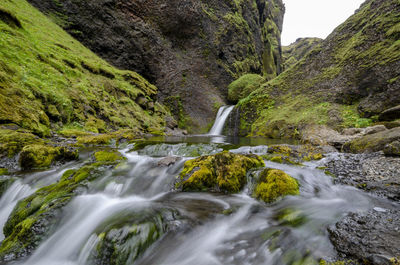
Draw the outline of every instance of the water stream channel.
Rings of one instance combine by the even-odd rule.
[[[216,124],[208,136],[164,138],[154,138],[146,145],[134,151],[130,151],[133,146],[126,146],[118,151],[127,158],[126,163],[114,169],[104,172],[102,176],[91,183],[84,193],[76,197],[63,208],[62,219],[49,237],[43,241],[28,259],[11,263],[21,265],[50,265],[107,264],[93,254],[98,246],[99,235],[113,225],[141,221],[149,219],[158,226],[163,227],[164,232],[138,257],[136,251],[129,248],[130,242],[122,242],[121,246],[125,248],[127,264],[143,265],[156,264],[174,265],[261,264],[291,264],[300,260],[334,257],[336,253],[328,237],[327,226],[334,224],[349,212],[363,212],[377,207],[382,208],[395,207],[392,202],[366,193],[353,187],[333,184],[332,178],[318,168],[323,161],[306,162],[303,166],[286,165],[265,161],[267,167],[280,169],[297,179],[300,185],[300,195],[287,197],[273,204],[267,204],[252,198],[250,192],[252,183],[250,175],[248,183],[242,193],[231,195],[208,193],[195,193],[177,192],[173,190],[175,178],[182,169],[185,161],[192,158],[194,153],[198,155],[215,154],[226,148],[235,153],[246,153],[265,154],[270,143],[266,140],[231,139],[220,135],[224,120],[228,115],[229,107],[220,111]],[[89,157],[83,155],[80,160],[47,171],[21,174],[17,176],[19,180],[14,182],[0,199],[0,224],[1,230],[17,201],[33,193],[39,188],[58,181],[66,170],[80,167]],[[159,163],[166,157],[171,156],[182,157],[177,162],[166,166]],[[295,222],[280,217],[285,213],[290,213]],[[115,230],[117,238],[127,231]],[[4,235],[0,232],[0,240],[4,240]],[[152,226],[140,226],[145,230]]]

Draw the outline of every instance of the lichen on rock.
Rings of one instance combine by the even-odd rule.
[[[253,168],[264,167],[264,162],[261,157],[254,155],[243,155],[226,152],[222,152],[214,155],[204,156],[191,160],[185,162],[184,168],[178,177],[177,184],[176,186],[180,188],[184,191],[211,191],[231,193],[236,193],[240,191],[247,181],[246,176],[247,171]]]

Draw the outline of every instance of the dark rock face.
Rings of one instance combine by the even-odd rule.
[[[182,1],[174,0],[149,1],[129,0],[103,0],[77,1],[29,0],[32,4],[51,17],[76,38],[96,53],[117,67],[136,71],[160,88],[159,98],[167,102],[169,97],[173,97],[184,107],[181,111],[187,119],[181,126],[200,127],[211,121],[216,111],[213,107],[224,102],[227,92],[227,85],[242,74],[250,72],[264,73],[271,77],[276,76],[281,70],[280,34],[282,27],[284,8],[281,0],[233,1],[208,0],[204,1],[186,0]],[[173,113],[182,123],[182,113]]]
[[[390,157],[386,157],[381,153],[359,154],[343,154],[337,153],[329,156],[325,161],[325,165],[328,171],[334,175],[335,175],[334,181],[337,183],[355,186],[362,189],[387,198],[395,200],[400,200],[400,178],[399,174],[400,170],[400,158]]]
[[[400,256],[400,211],[375,208],[375,209],[363,214],[351,213],[335,225],[328,228],[331,240],[337,250],[347,258],[356,259],[361,261],[365,264],[396,264],[394,260]]]

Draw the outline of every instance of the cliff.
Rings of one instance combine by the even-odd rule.
[[[129,128],[136,132],[145,132],[162,131],[165,126],[164,118],[167,112],[156,100],[157,88],[135,72],[119,70],[113,67],[86,48],[24,0],[0,2],[0,124],[12,123],[29,130],[40,136],[49,136],[51,132],[66,129],[89,131],[96,133],[125,128]]]
[[[273,80],[263,84],[253,93],[240,101],[236,111],[240,113],[240,135],[263,135],[275,138],[288,137],[297,137],[305,127],[313,124],[326,125],[339,130],[348,127],[363,127],[377,122],[383,118],[393,120],[399,119],[399,112],[395,111],[400,103],[400,26],[399,22],[400,4],[399,0],[368,0],[345,22],[334,30],[321,44],[317,46],[295,65]]]
[[[166,104],[179,122],[180,127],[191,127],[195,131],[206,130],[209,123],[213,121],[218,107],[226,102],[228,84],[245,73],[262,73],[271,79],[281,72],[282,66],[280,39],[284,10],[281,0],[243,0],[227,1],[207,0],[203,1],[187,0],[152,0],[148,1],[128,0],[102,0],[78,1],[28,0],[35,6],[45,13],[87,47],[116,67],[136,71],[160,89],[157,98]]]

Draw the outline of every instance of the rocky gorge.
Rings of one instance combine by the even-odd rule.
[[[93,0],[89,1],[4,0],[0,7],[0,264],[30,265],[35,264],[205,264],[400,264],[400,183],[399,40],[400,2],[396,0],[366,0],[356,12],[325,39],[303,38],[284,48],[280,40],[285,7],[280,0],[182,1]]]

